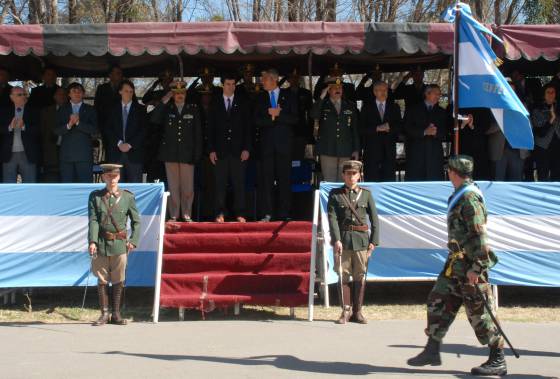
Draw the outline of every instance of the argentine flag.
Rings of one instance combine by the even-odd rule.
[[[533,149],[534,141],[528,112],[495,64],[497,58],[484,34],[488,34],[501,42],[501,40],[485,27],[473,18],[470,8],[467,4],[459,3],[458,6],[461,12],[460,24],[456,32],[459,33],[458,86],[458,107],[463,108],[470,108],[477,107],[490,108],[496,121],[512,148]],[[456,10],[454,4],[443,13],[443,19],[448,22],[454,22]]]

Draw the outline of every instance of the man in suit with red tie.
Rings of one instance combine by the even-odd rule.
[[[363,151],[363,156],[365,180],[369,182],[388,181],[395,181],[396,159],[396,144],[398,136],[402,129],[402,124],[401,111],[399,106],[393,102],[388,100],[389,90],[388,84],[382,81],[378,81],[373,84],[373,93],[374,97],[364,101],[360,117],[360,132]]]
[[[288,219],[290,215],[291,175],[291,149],[293,129],[298,121],[298,111],[297,100],[289,89],[279,89],[278,84],[279,72],[273,68],[262,72],[262,82],[264,91],[260,92],[256,100],[254,120],[257,131],[260,135],[259,146],[262,165],[262,181],[263,185],[261,211],[264,216],[261,221],[267,222],[272,219],[274,182],[276,181],[278,190],[278,202],[276,202],[276,218],[282,220]]]
[[[113,112],[108,116],[108,120],[106,126],[106,133],[108,145],[106,146],[107,160],[111,162],[118,162],[124,166],[120,173],[125,182],[137,183],[142,182],[145,137],[147,126],[147,117],[146,108],[134,100],[134,94],[135,88],[133,83],[129,80],[123,80],[119,86],[119,93],[121,97],[121,102],[115,106]]]
[[[232,74],[225,74],[222,78],[223,89],[222,96],[213,96],[208,114],[208,137],[207,141],[210,161],[214,166],[216,188],[214,208],[216,222],[224,222],[227,184],[231,180],[234,195],[233,214],[237,222],[245,222],[245,176],[247,161],[250,156],[252,134],[251,109],[247,99],[239,95],[235,95],[237,77]]]

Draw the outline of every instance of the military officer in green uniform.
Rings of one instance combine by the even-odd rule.
[[[358,112],[354,103],[343,98],[343,85],[340,77],[331,77],[326,80],[327,85],[320,95],[320,100],[315,103],[311,111],[311,117],[316,120],[314,134],[317,139],[315,152],[320,158],[321,169],[324,181],[342,181],[342,163],[350,159],[358,159],[360,146],[358,130]]]
[[[472,157],[461,155],[450,158],[448,166],[449,178],[455,189],[448,202],[448,245],[450,252],[444,267],[428,297],[427,306],[427,327],[425,332],[429,338],[426,346],[420,354],[408,360],[408,364],[414,366],[441,365],[440,350],[441,342],[455,318],[460,306],[464,305],[468,319],[480,343],[490,347],[489,359],[480,366],[471,370],[472,375],[505,375],[507,371],[503,348],[504,340],[484,306],[486,300],[493,306],[492,294],[488,279],[488,271],[499,261],[488,244],[488,237],[486,229],[487,213],[482,193],[471,179],[474,164]],[[478,294],[485,294],[486,299]],[[477,285],[480,292],[475,290]]]
[[[126,272],[128,253],[138,246],[140,231],[140,217],[136,206],[134,194],[118,187],[121,165],[115,164],[102,164],[103,178],[106,185],[104,189],[94,191],[90,194],[88,204],[89,226],[88,230],[89,252],[92,259],[92,271],[98,279],[98,290],[101,315],[94,325],[103,325],[109,322],[120,325],[125,325],[126,321],[120,316],[120,308]],[[110,282],[112,286],[112,313],[109,317],[109,303],[108,286]],[[130,219],[131,231],[130,237],[127,231],[127,223]]]
[[[361,175],[362,163],[358,161],[346,161],[343,165],[344,186],[332,190],[329,195],[328,206],[328,218],[335,261],[335,268],[340,277],[340,288],[343,308],[342,313],[337,323],[342,324],[352,321],[364,324],[368,323],[361,311],[365,289],[365,277],[368,261],[374,249],[379,243],[379,225],[375,202],[370,191],[358,185]]]

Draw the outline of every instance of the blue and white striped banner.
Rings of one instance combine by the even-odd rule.
[[[87,247],[88,214],[87,205],[89,195],[93,190],[103,188],[103,184],[1,184],[0,189],[0,288],[19,287],[80,286],[86,285],[90,263]],[[131,190],[135,195],[138,209],[141,216],[142,228],[139,246],[129,257],[127,273],[127,286],[154,286],[157,250],[164,190],[163,184],[123,184],[121,188]],[[89,279],[89,285],[96,284],[96,280],[92,275]]]
[[[488,229],[491,248],[498,254],[500,262],[491,272],[491,283],[501,285],[548,286],[560,287],[560,183],[525,183],[481,182],[479,186],[484,195],[489,212]],[[441,272],[447,256],[447,227],[446,222],[447,200],[453,191],[451,184],[443,182],[410,182],[406,183],[364,183],[360,185],[373,191],[380,220],[380,245],[374,252],[368,266],[368,280],[423,280],[436,277]],[[328,283],[335,283],[338,279],[333,269],[333,257],[326,211],[329,191],[341,185],[336,183],[321,183],[321,219],[325,238],[324,246],[329,262]]]

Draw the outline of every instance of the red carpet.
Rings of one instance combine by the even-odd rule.
[[[182,223],[168,224],[164,241],[161,293],[161,305],[167,307],[181,307],[205,310],[229,306],[237,303],[261,305],[290,306],[298,306],[307,304],[311,239],[311,222],[292,222],[286,223]]]

